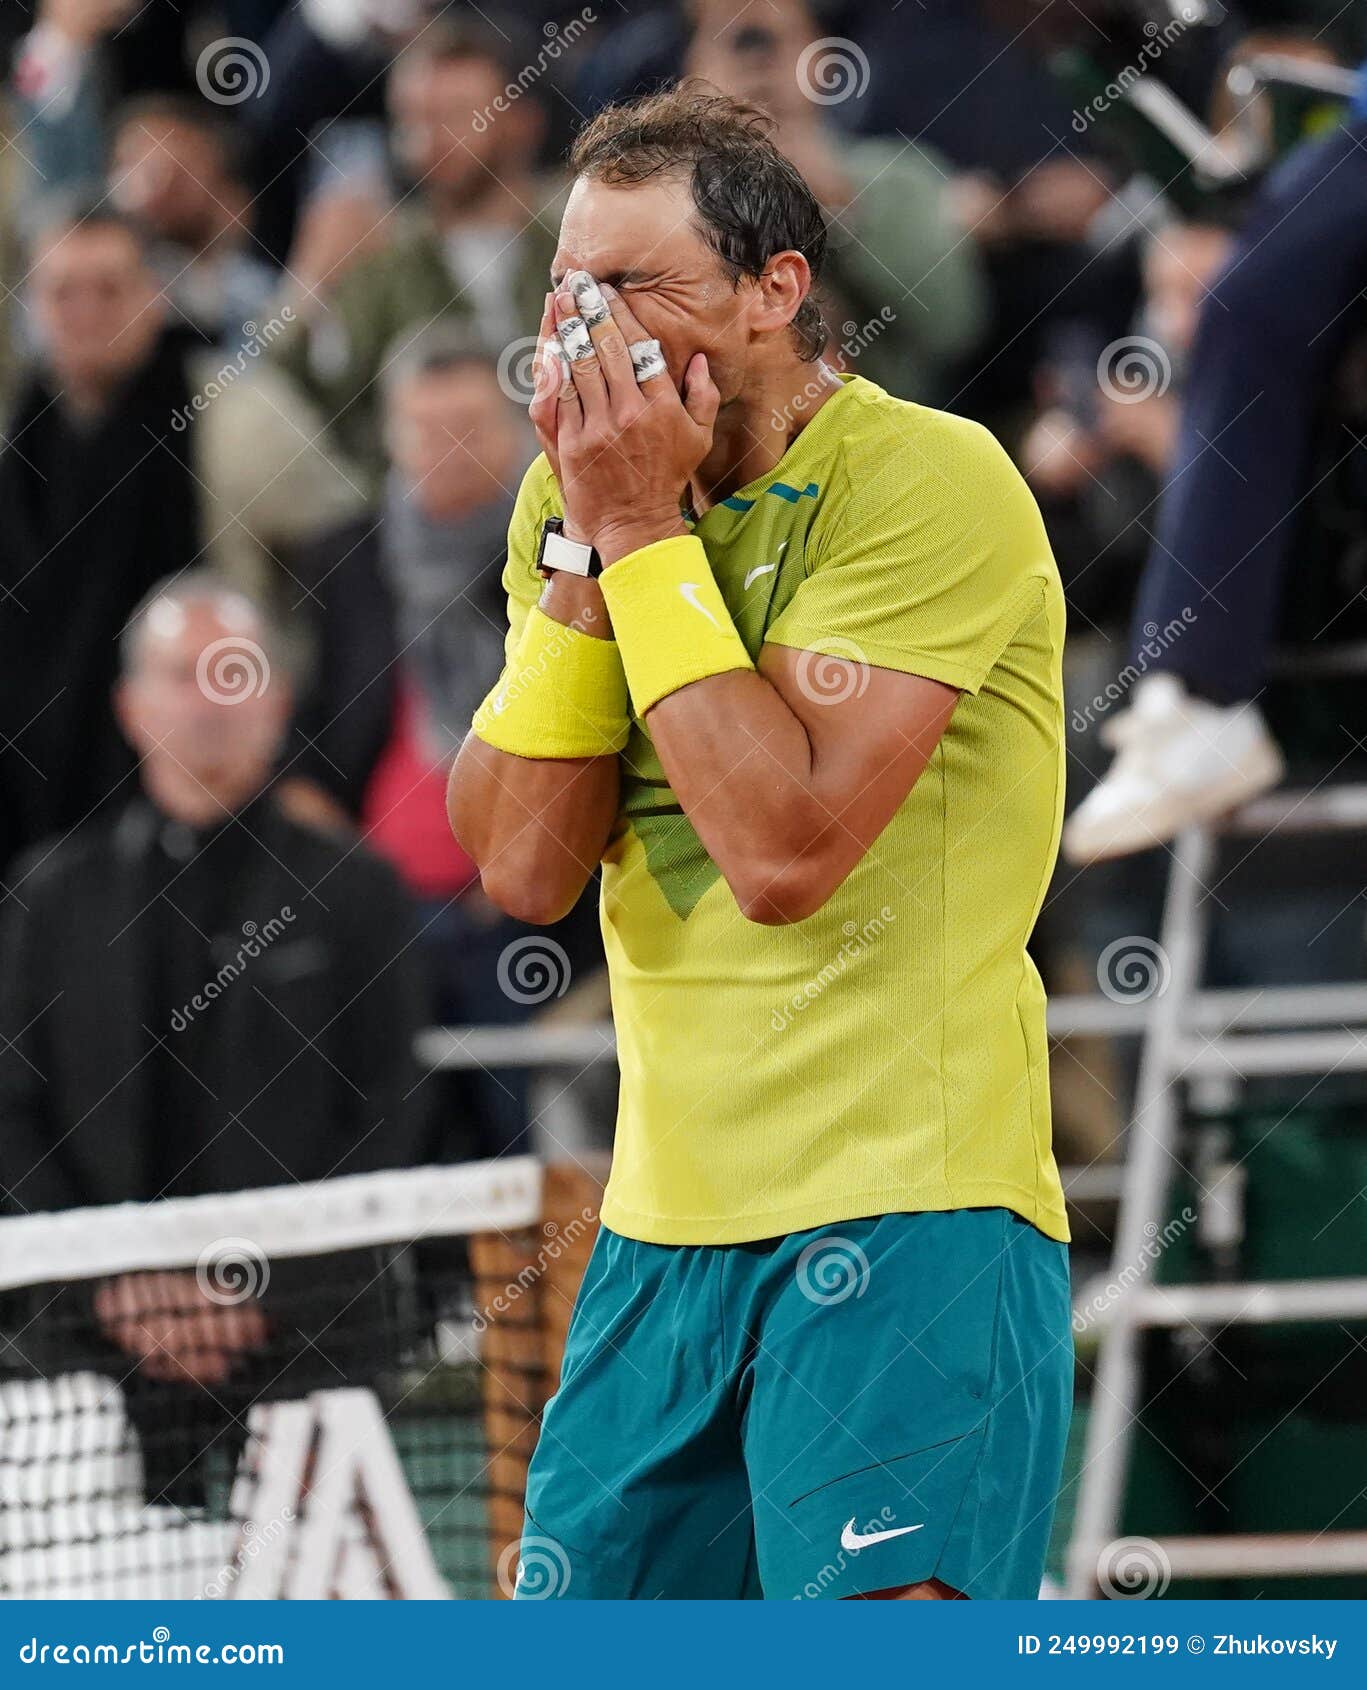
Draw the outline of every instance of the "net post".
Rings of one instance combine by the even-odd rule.
[[[553,1163],[544,1170],[541,1226],[500,1233],[475,1233],[470,1238],[470,1255],[481,1336],[484,1423],[488,1449],[488,1514],[492,1596],[510,1595],[517,1547],[521,1537],[526,1478],[539,1427],[541,1410],[558,1385],[571,1311],[596,1233],[608,1159],[585,1166]]]

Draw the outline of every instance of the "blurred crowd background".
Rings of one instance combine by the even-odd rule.
[[[527,1147],[567,1154],[611,1143],[611,1066],[434,1068],[424,1027],[599,1027],[609,1011],[592,899],[557,929],[532,934],[491,908],[444,822],[446,767],[502,660],[504,530],[533,442],[524,414],[570,135],[601,105],[691,74],[763,106],[830,216],[834,238],[822,292],[832,361],[905,397],[981,419],[1010,447],[1043,505],[1070,601],[1069,744],[1073,803],[1108,763],[1106,734],[1137,675],[1168,664],[1214,702],[1256,694],[1297,782],[1351,781],[1367,734],[1360,680],[1281,678],[1280,652],[1359,640],[1367,548],[1364,121],[1345,77],[1367,49],[1362,5],[1313,0],[957,0],[568,5],[528,0],[513,13],[421,0],[11,0],[0,12],[0,401],[0,997],[0,1182],[14,1211],[212,1191]],[[1215,877],[1210,979],[1225,984],[1348,980],[1363,974],[1363,879],[1357,842],[1275,839],[1234,851]],[[1061,865],[1035,944],[1050,989],[1122,997],[1133,985],[1107,972],[1118,943],[1157,935],[1168,859],[1159,849],[1083,871]],[[1134,1043],[1095,1036],[1059,1040],[1053,1074],[1060,1162],[1091,1169],[1122,1157]],[[1266,1108],[1352,1114],[1355,1081],[1343,1077],[1254,1096]],[[1247,67],[1269,59],[1304,70],[1279,92]],[[1206,538],[1258,525],[1217,570]],[[1277,233],[1308,202],[1318,214],[1291,249]],[[1086,1221],[1079,1246],[1104,1251],[1103,1212]],[[1228,652],[1266,676],[1218,673]]]

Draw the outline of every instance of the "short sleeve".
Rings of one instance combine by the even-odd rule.
[[[924,410],[925,426],[904,429],[875,451],[869,441],[850,454],[809,539],[806,577],[766,633],[767,642],[820,652],[926,677],[971,693],[977,692],[1018,630],[1045,602],[1055,567],[1039,511],[1024,481],[996,440],[979,424]]]
[[[541,453],[529,467],[521,483],[509,525],[506,563],[502,579],[508,600],[508,631],[505,641],[505,663],[511,663],[529,613],[540,597],[544,584],[536,565],[542,527],[548,517],[561,514],[558,488],[546,457]]]

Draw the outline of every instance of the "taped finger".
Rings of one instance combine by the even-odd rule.
[[[658,339],[645,339],[631,343],[628,349],[637,383],[642,384],[647,381],[666,374],[668,369]]]

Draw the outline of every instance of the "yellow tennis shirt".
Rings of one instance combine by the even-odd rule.
[[[964,693],[929,765],[873,847],[819,912],[786,928],[748,923],[671,789],[642,721],[623,750],[621,813],[604,861],[601,912],[620,1055],[621,1089],[613,1167],[601,1217],[617,1233],[663,1244],[741,1242],[878,1213],[1005,1205],[1059,1240],[1069,1235],[1051,1143],[1044,989],[1025,948],[1054,866],[1063,802],[1062,591],[1033,496],[998,443],[979,425],[893,398],[863,378],[846,378],[770,472],[707,512],[695,526],[743,643],[756,659],[766,641],[932,678]],[[527,471],[509,537],[510,654],[542,584],[534,566],[541,521],[560,512],[558,488],[543,456]]]

